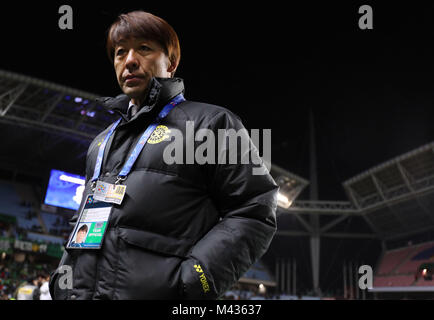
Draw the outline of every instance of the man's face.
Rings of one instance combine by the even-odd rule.
[[[159,44],[154,41],[148,40],[141,38],[128,38],[123,40],[115,47],[114,56],[114,66],[118,82],[123,92],[133,100],[139,100],[141,103],[146,94],[146,90],[152,77],[158,77],[167,78],[171,76],[172,67],[170,65],[169,60]]]
[[[82,243],[84,240],[87,232],[83,230],[80,230],[77,234],[76,239],[76,243]]]

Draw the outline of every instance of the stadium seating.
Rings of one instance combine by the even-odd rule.
[[[426,243],[413,247],[414,248],[411,254],[405,262],[397,269],[397,273],[399,274],[403,274],[410,273],[415,274],[417,270],[417,269],[420,265],[420,264],[425,261],[418,259],[411,259],[413,258],[420,253],[425,250],[431,248],[429,247],[434,247],[434,242],[428,242],[430,243]]]
[[[417,286],[434,286],[434,280],[425,280],[425,279],[421,277],[422,278],[420,278],[416,281],[414,285]]]
[[[68,228],[63,219],[58,215],[42,212],[40,214],[42,221],[39,220],[38,215],[34,210],[33,204],[36,203],[36,198],[31,187],[26,185],[13,183],[6,181],[0,181],[0,214],[8,215],[16,218],[18,228],[28,231],[26,236],[31,240],[45,242],[62,244],[64,241],[64,237],[57,237],[53,235],[61,236],[63,231]],[[50,235],[39,234],[44,231],[41,222],[45,225],[46,231],[50,232],[52,230],[57,231]],[[56,224],[57,219],[60,223]]]
[[[402,248],[394,250],[387,251],[383,258],[381,263],[377,274],[380,275],[385,275],[389,274],[401,264],[409,255],[412,252],[413,248],[411,247],[405,247],[407,248]]]
[[[434,241],[424,243],[387,251],[384,255],[374,278],[374,287],[395,287],[418,286],[434,286],[434,281],[426,281],[422,278],[416,279],[418,268],[422,263],[432,261],[430,256],[434,256]]]
[[[60,220],[58,215],[53,214],[44,212],[41,212],[41,216],[46,226],[47,230],[51,233],[51,230],[59,230],[60,228],[61,227],[57,224],[58,220]]]
[[[242,276],[245,278],[268,281],[273,281],[273,280],[263,265],[258,261]]]
[[[30,240],[32,240],[44,243],[51,243],[63,245],[64,241],[64,239],[63,238],[49,235],[40,234],[38,233],[28,232],[27,234],[27,238]]]
[[[395,287],[409,286],[413,284],[415,280],[415,279],[414,275],[390,275],[386,276],[377,276],[374,280],[374,287],[384,287],[397,286]]]
[[[35,228],[39,228],[40,226],[39,220],[35,217],[28,219],[28,215],[31,210],[31,207],[23,205],[28,199],[22,199],[18,194],[16,190],[16,185],[6,181],[0,181],[0,213],[6,215],[15,216],[17,220],[18,227],[28,230],[31,230]]]

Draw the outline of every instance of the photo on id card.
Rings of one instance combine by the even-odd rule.
[[[83,208],[80,214],[66,247],[68,249],[100,249],[102,244],[110,215],[112,206],[108,203],[94,199],[93,195],[88,195]]]

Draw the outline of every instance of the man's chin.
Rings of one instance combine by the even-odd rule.
[[[143,96],[144,92],[146,91],[146,87],[124,87],[124,88],[123,92],[131,98],[137,98]]]

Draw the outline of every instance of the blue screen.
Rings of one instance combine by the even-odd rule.
[[[60,207],[76,210],[79,208],[85,185],[85,177],[57,170],[51,170],[51,172],[48,186],[45,199],[45,204]]]

